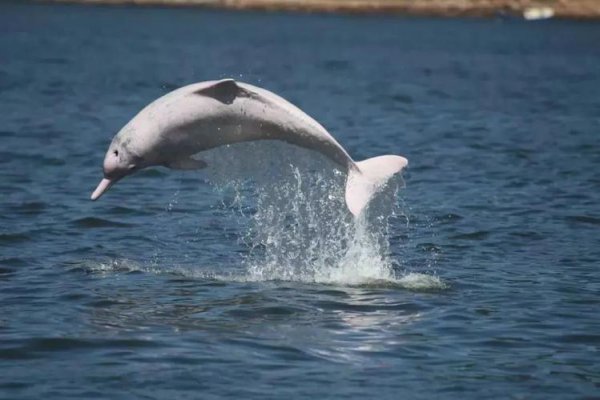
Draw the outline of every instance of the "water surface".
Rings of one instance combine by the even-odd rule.
[[[204,398],[379,398],[383,399],[594,398],[599,391],[600,221],[600,68],[600,25],[593,23],[422,19],[234,13],[187,9],[61,6],[0,4],[0,384],[0,398]],[[367,222],[354,223],[344,212],[338,180],[308,154],[280,147],[256,146],[208,155],[213,169],[198,174],[155,169],[121,181],[97,203],[88,198],[101,177],[101,163],[110,139],[136,112],[153,99],[187,83],[230,76],[266,87],[295,102],[329,129],[357,160],[385,153],[403,154],[411,163],[396,198],[391,188]],[[256,183],[244,183],[242,173],[259,175]],[[242,179],[231,188],[222,185],[233,177]]]

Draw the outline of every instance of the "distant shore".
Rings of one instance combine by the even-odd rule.
[[[498,16],[513,17],[522,17],[531,11],[542,10],[551,10],[552,17],[575,19],[600,19],[600,0],[418,0],[45,0],[41,1],[48,3],[69,3],[123,5],[193,6],[211,8],[246,10],[315,12],[365,14],[390,14],[420,16],[459,17],[494,17]]]

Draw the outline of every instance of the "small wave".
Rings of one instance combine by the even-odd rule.
[[[91,217],[86,217],[78,219],[71,221],[75,226],[83,228],[96,228],[113,227],[117,228],[124,227],[131,227],[131,224],[113,221],[101,218]]]
[[[575,215],[573,216],[568,216],[564,218],[569,222],[595,225],[600,225],[600,218],[587,215]]]
[[[15,243],[24,242],[30,240],[31,238],[29,235],[21,233],[0,233],[0,244],[11,244]]]
[[[490,234],[490,232],[486,231],[477,231],[475,232],[467,233],[455,235],[450,237],[450,239],[459,240],[483,240],[487,238]]]
[[[0,276],[5,275],[7,275],[15,273],[16,271],[15,269],[0,267]]]
[[[138,339],[84,339],[64,337],[39,337],[23,341],[23,344],[17,347],[5,349],[0,353],[0,360],[23,360],[39,358],[41,353],[52,352],[62,352],[76,350],[90,350],[98,348],[106,348],[107,346],[126,349],[146,347],[154,347],[159,345],[157,342],[148,340]]]
[[[37,215],[42,213],[47,207],[47,203],[37,201],[35,202],[27,202],[11,205],[10,207],[12,211],[20,213],[24,215]]]

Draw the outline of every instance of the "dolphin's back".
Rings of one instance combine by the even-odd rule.
[[[187,86],[171,93],[181,99],[181,105],[189,105],[191,101],[201,101],[194,109],[195,118],[190,122],[196,130],[187,125],[183,131],[193,133],[194,137],[189,140],[202,146],[196,150],[205,150],[223,145],[246,141],[265,140],[279,140],[321,153],[345,170],[355,167],[354,162],[345,150],[322,125],[287,100],[269,91],[250,84],[235,81],[230,78],[219,81],[204,82]],[[171,102],[167,99],[162,105],[167,105]],[[198,141],[200,135],[202,140]]]
[[[280,96],[268,90],[244,83],[239,83],[237,85],[249,93],[256,95],[255,99],[285,114],[280,116],[288,120],[293,120],[306,131],[306,134],[310,134],[321,137],[325,140],[329,140],[335,142],[337,145],[337,142],[323,126],[299,108]]]

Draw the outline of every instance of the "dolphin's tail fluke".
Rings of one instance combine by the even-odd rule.
[[[348,208],[354,216],[359,216],[372,198],[387,182],[391,177],[400,172],[408,163],[407,159],[401,156],[389,155],[384,155],[361,161],[356,163],[357,168],[350,168],[346,184],[345,199]]]

